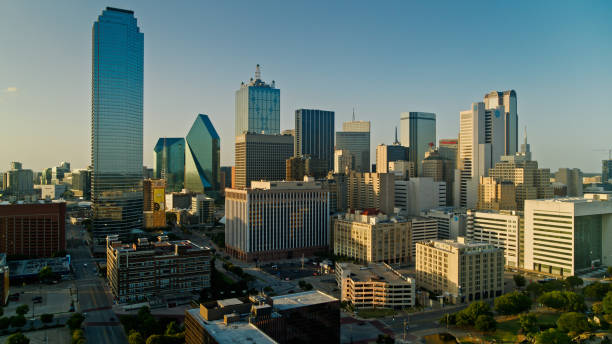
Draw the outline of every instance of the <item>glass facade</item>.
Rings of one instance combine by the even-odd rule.
[[[589,215],[585,216],[578,216],[574,218],[574,271],[582,270],[601,265],[602,261],[602,233],[603,219],[602,215]]]
[[[166,182],[166,188],[167,192],[180,192],[184,187],[185,161],[185,142],[184,138],[160,138],[154,148],[154,177],[157,179],[164,179]]]
[[[130,230],[142,227],[143,205],[142,172],[143,173],[143,34],[139,29],[134,13],[130,11],[107,7],[92,26],[92,98],[91,143],[93,232],[96,239],[103,239],[109,234],[126,235]]]
[[[416,173],[417,177],[422,175],[422,161],[425,157],[425,153],[429,150],[431,146],[436,144],[436,118],[434,113],[416,112],[406,112],[401,114],[400,130],[401,132],[401,145],[409,148],[409,160],[414,163]]]
[[[322,160],[327,163],[326,169],[329,170],[333,169],[335,119],[335,115],[334,111],[302,109],[298,109],[295,113],[294,156],[300,156],[309,155],[314,158]]]
[[[185,188],[191,191],[199,193],[205,193],[212,197],[218,197],[218,193],[220,188],[220,139],[208,116],[204,114],[199,114],[189,132],[186,138],[185,161]]]
[[[342,131],[336,133],[336,150],[347,150],[354,156],[354,170],[358,172],[370,172],[370,132],[356,132]]]
[[[271,85],[266,83],[260,79],[259,68],[258,64],[255,79],[251,79],[249,83],[242,83],[241,88],[236,92],[235,117],[235,137],[247,132],[252,133],[276,135],[280,134],[280,90],[275,87],[274,80]]]

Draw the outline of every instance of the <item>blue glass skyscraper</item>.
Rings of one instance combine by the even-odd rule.
[[[314,158],[322,160],[327,163],[327,170],[333,169],[335,122],[335,113],[332,111],[303,109],[298,109],[295,113],[294,156],[298,156],[309,155]]]
[[[191,191],[200,193],[204,193],[217,198],[220,186],[220,139],[208,116],[204,114],[199,114],[186,137],[185,162],[185,188]]]
[[[184,185],[185,163],[185,138],[160,138],[154,148],[154,177],[158,179],[164,179],[166,182],[166,192],[182,191]]]
[[[280,90],[275,87],[275,82],[268,84],[261,80],[260,66],[256,65],[255,79],[251,78],[248,83],[242,83],[240,88],[236,93],[235,126],[235,137],[247,132],[251,133],[275,135],[280,134]]]
[[[142,227],[143,207],[143,191],[142,184],[143,160],[143,34],[137,25],[137,21],[132,11],[107,7],[93,24],[92,35],[92,99],[91,142],[93,233],[98,242],[109,234],[126,235],[130,230]]]

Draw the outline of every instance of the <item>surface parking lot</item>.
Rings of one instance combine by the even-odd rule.
[[[312,262],[305,262],[302,269],[302,263],[289,263],[275,264],[271,263],[263,265],[260,268],[266,272],[283,280],[293,280],[316,275],[320,275],[320,268],[317,263],[315,266]]]

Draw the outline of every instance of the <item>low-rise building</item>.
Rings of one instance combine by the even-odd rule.
[[[347,301],[357,308],[368,308],[377,307],[399,309],[415,306],[416,290],[416,284],[413,278],[406,276],[395,270],[389,265],[385,263],[370,264],[363,266],[350,263],[336,263],[335,269],[336,275],[336,280],[341,291],[341,301]]]
[[[522,212],[512,211],[496,211],[492,210],[484,211],[467,210],[467,230],[466,237],[476,242],[486,242],[504,250],[505,260],[505,265],[512,268],[523,267],[523,247],[524,226]]]
[[[151,242],[145,238],[139,239],[137,243],[129,244],[121,243],[117,235],[107,236],[107,277],[114,297],[120,302],[140,301],[166,294],[177,294],[195,291],[210,287],[211,259],[211,248],[199,246],[189,240],[168,241],[167,237],[159,236],[157,242]]]
[[[35,192],[40,192],[39,199],[45,199],[52,200],[61,198],[64,193],[67,189],[67,184],[51,184],[49,185],[34,185]]]
[[[418,286],[436,294],[442,295],[449,301],[458,303],[492,299],[503,294],[504,282],[504,250],[487,243],[471,242],[460,236],[456,241],[450,240],[432,240],[417,243],[416,264],[416,278]]]
[[[464,211],[461,211],[453,207],[442,207],[431,209],[421,212],[421,216],[427,218],[436,220],[438,227],[437,229],[438,235],[437,239],[455,239],[459,236],[465,236],[466,230],[466,215]]]
[[[417,216],[422,212],[434,208],[442,207],[446,206],[446,185],[444,181],[436,181],[432,178],[426,177],[419,177],[406,180],[396,180],[394,186],[394,204],[395,208],[399,209],[399,213],[403,215]]]

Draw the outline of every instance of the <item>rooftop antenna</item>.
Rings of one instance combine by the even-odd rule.
[[[397,131],[397,126],[395,126],[395,137],[394,144],[399,144],[398,140]]]
[[[255,79],[257,80],[261,80],[261,75],[260,66],[258,63],[256,66]]]
[[[353,106],[352,121],[355,121],[355,109]]]

